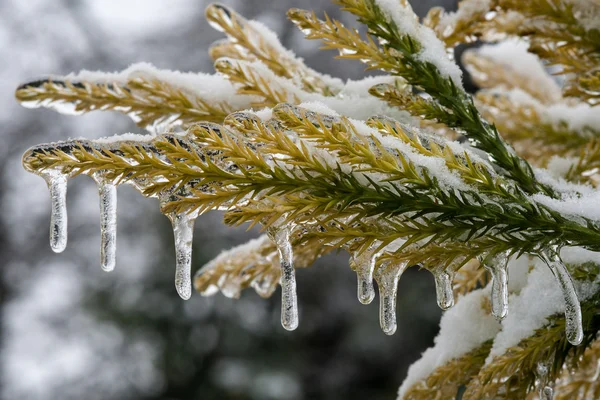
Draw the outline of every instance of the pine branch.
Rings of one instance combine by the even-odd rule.
[[[419,382],[409,389],[401,400],[415,400],[446,399],[455,398],[460,387],[468,384],[472,377],[476,375],[483,366],[493,342],[490,340],[466,354],[458,358],[452,360],[436,368],[434,372],[428,376],[426,380]]]
[[[394,74],[403,77],[410,84],[426,92],[438,101],[441,106],[446,107],[449,111],[440,116],[439,121],[449,126],[462,129],[475,146],[489,153],[493,158],[495,163],[505,170],[506,174],[514,179],[529,193],[543,192],[551,195],[553,190],[537,181],[529,164],[518,156],[510,146],[503,141],[495,127],[484,120],[477,110],[471,97],[462,90],[450,77],[442,75],[437,66],[419,57],[422,47],[417,38],[407,35],[403,35],[394,22],[382,12],[373,0],[344,0],[339,2],[346,10],[356,15],[360,21],[368,26],[370,34],[381,38],[383,47],[389,54],[393,54],[393,61],[396,65]]]
[[[556,394],[554,399],[559,400],[582,400],[600,398],[600,381],[598,377],[600,369],[600,339],[596,338],[592,344],[583,352],[579,359],[575,360],[577,362],[575,366],[567,365],[563,368],[557,382],[555,389]]]
[[[564,329],[565,321],[562,315],[552,317],[549,321],[548,325],[535,331],[534,335],[523,340],[517,346],[509,348],[503,355],[496,357],[479,371],[478,375],[469,383],[466,391],[463,395],[463,400],[471,399],[494,398],[499,395],[505,398],[525,398],[527,394],[534,389],[538,365],[548,366],[547,377],[547,382],[554,382],[558,376],[567,359],[577,360],[585,350],[594,340],[600,328],[600,320],[598,310],[600,299],[596,296],[582,303],[582,309],[584,325],[584,339],[581,346],[573,346],[567,341]]]
[[[451,147],[441,148],[431,141],[430,150],[416,142],[410,147],[397,138],[385,139],[395,147],[388,148],[374,131],[361,137],[348,119],[345,132],[321,123],[316,126],[287,106],[276,107],[275,113],[283,127],[292,128],[304,139],[292,141],[285,137],[285,130],[261,128],[263,133],[255,136],[250,132],[237,132],[232,128],[210,125],[194,126],[186,136],[161,135],[149,142],[117,142],[109,145],[69,142],[36,148],[25,154],[24,163],[29,170],[41,172],[45,169],[62,169],[63,173],[93,174],[102,171],[109,178],[143,183],[142,192],[149,196],[168,195],[170,199],[162,204],[163,212],[203,213],[211,209],[236,206],[235,219],[228,219],[229,223],[251,222],[266,225],[283,217],[301,222],[342,212],[356,222],[363,218],[387,219],[386,225],[368,226],[356,232],[356,241],[364,245],[373,240],[379,240],[385,245],[399,239],[407,239],[407,245],[427,239],[427,244],[439,246],[458,258],[458,247],[468,256],[508,249],[513,251],[534,253],[552,244],[568,243],[598,249],[598,229],[593,221],[575,222],[544,206],[538,204],[491,174],[491,167],[470,161],[464,154],[453,154]],[[481,186],[488,194],[462,186],[448,186],[437,178],[444,168],[454,168],[463,178]],[[269,204],[280,195],[282,207],[256,208],[255,203],[264,200]],[[315,152],[310,142],[316,139],[328,152]],[[338,166],[348,162],[355,171],[349,174]],[[449,252],[448,243],[456,242],[457,252]],[[284,155],[275,162],[270,161],[275,153]],[[329,151],[340,159],[332,163]],[[414,147],[422,149],[418,157],[413,151]],[[183,194],[171,195],[174,188]],[[416,162],[432,159],[421,165]]]
[[[97,83],[83,80],[51,79],[31,82],[21,85],[16,92],[16,97],[23,105],[37,107],[53,107],[65,112],[82,113],[99,110],[118,111],[129,115],[140,127],[149,128],[162,124],[179,125],[185,128],[192,124],[204,121],[222,122],[223,118],[233,111],[229,104],[215,102],[195,96],[189,92],[154,78],[139,76],[130,78],[126,83],[112,82],[103,82]]]
[[[285,50],[277,40],[276,35],[265,27],[253,21],[248,21],[231,9],[221,4],[212,4],[207,7],[205,12],[208,22],[216,29],[228,35],[230,45],[225,46],[221,42],[217,50],[216,46],[210,56],[215,60],[223,56],[234,59],[250,61],[258,60],[263,63],[278,76],[290,79],[299,78],[302,83],[302,88],[309,92],[316,92],[326,96],[334,95],[340,89],[332,86],[333,78],[326,82],[321,74],[307,67],[301,60],[294,57],[289,51]]]

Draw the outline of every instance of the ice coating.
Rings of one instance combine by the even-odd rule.
[[[545,363],[539,362],[536,366],[535,372],[537,389],[540,400],[553,400],[553,389],[548,385],[549,375],[548,377],[549,367]]]
[[[174,234],[176,258],[175,285],[177,291],[180,297],[185,300],[190,299],[192,290],[191,271],[193,233],[195,218],[184,213],[168,215],[172,225]]]
[[[508,309],[508,260],[509,258],[507,253],[500,253],[483,261],[484,268],[491,274],[492,280],[491,299],[492,313],[496,319],[501,320],[507,315]]]
[[[98,180],[98,186],[100,201],[101,246],[101,268],[105,271],[111,271],[114,269],[116,262],[117,206],[117,196],[116,187],[114,184]]]
[[[454,274],[446,271],[442,269],[433,272],[435,282],[436,292],[436,296],[438,305],[442,310],[446,310],[452,307],[454,304],[453,282]]]
[[[290,235],[291,227],[286,226],[280,227],[271,227],[268,231],[269,236],[276,245],[280,257],[281,275],[280,282],[282,290],[281,321],[283,327],[287,330],[295,330],[299,322],[296,286],[295,272],[293,264],[293,249],[290,240]]]
[[[43,177],[46,181],[49,188],[51,200],[50,240],[50,245],[53,251],[57,253],[63,252],[67,244],[67,210],[66,203],[67,181],[67,176],[57,171],[50,171],[45,173]]]
[[[380,325],[384,333],[388,335],[394,334],[397,328],[396,317],[396,299],[399,279],[408,266],[406,262],[398,263],[387,263],[379,267],[376,278],[379,287],[380,295],[380,307],[379,311]]]
[[[373,245],[363,252],[353,254],[350,260],[351,267],[357,273],[357,292],[358,300],[363,304],[370,304],[375,297],[375,293],[373,283],[373,274],[377,257],[381,254],[378,252],[374,252],[374,247],[378,246]]]
[[[566,336],[568,341],[573,345],[579,345],[583,339],[582,313],[578,297],[570,275],[565,265],[559,256],[556,250],[553,249],[543,254],[542,258],[552,272],[560,287],[564,298],[565,304]]]

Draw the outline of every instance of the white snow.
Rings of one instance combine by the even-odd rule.
[[[290,79],[278,76],[263,63],[259,61],[252,62],[227,58],[221,58],[216,62],[228,62],[241,68],[248,73],[260,77],[266,81],[272,91],[286,94],[285,102],[295,103],[297,99],[303,103],[321,103],[340,114],[359,119],[366,119],[374,115],[383,114],[388,115],[398,120],[409,123],[413,118],[408,112],[389,107],[386,103],[368,94],[367,90],[363,90],[372,82],[377,83],[377,79],[369,78],[364,82],[360,81],[350,81],[345,95],[335,96],[324,96],[318,93],[309,93],[300,88]]]
[[[429,62],[436,66],[442,75],[451,79],[458,88],[462,88],[462,72],[458,66],[448,57],[444,44],[440,41],[431,29],[420,24],[416,16],[410,7],[402,5],[398,0],[375,0],[380,9],[394,22],[398,29],[399,33],[409,35],[422,45],[422,49],[418,56],[423,61]]]
[[[581,217],[590,219],[594,221],[600,221],[600,207],[598,206],[600,203],[600,191],[592,191],[592,192],[584,194],[580,196],[566,194],[563,199],[554,199],[542,194],[537,194],[531,197],[533,200],[558,212],[564,216],[568,216],[576,218]]]
[[[522,90],[515,88],[508,90],[493,89],[490,93],[505,96],[514,104],[521,104],[533,107],[539,115],[542,121],[546,122],[558,127],[564,125],[569,129],[584,137],[588,137],[591,135],[585,130],[591,130],[600,131],[600,112],[595,108],[586,103],[569,104],[565,101],[555,103],[548,105],[544,105],[527,93]]]
[[[523,40],[517,39],[510,39],[494,44],[487,44],[479,48],[473,50],[479,55],[488,58],[493,62],[513,70],[524,78],[533,85],[543,89],[547,93],[549,102],[559,102],[562,98],[562,94],[561,89],[557,83],[547,72],[544,66],[538,56],[528,52],[529,44]]]
[[[123,71],[110,73],[84,70],[78,73],[67,75],[61,79],[76,81],[108,82],[125,83],[129,80],[139,77],[150,78],[159,80],[188,91],[203,99],[208,100],[212,103],[225,102],[229,104],[235,109],[241,109],[248,108],[253,98],[249,96],[237,94],[235,88],[228,79],[219,74],[210,74],[191,72],[184,72],[158,69],[149,63],[135,63]]]
[[[370,76],[363,78],[359,80],[348,80],[341,89],[338,95],[342,97],[355,95],[358,96],[369,96],[368,92],[370,88],[376,85],[381,84],[394,84],[397,82],[403,84],[404,80],[395,76],[383,75],[377,76]]]
[[[460,298],[454,307],[445,312],[440,323],[440,332],[434,340],[434,346],[425,351],[420,359],[410,366],[407,377],[399,388],[397,399],[401,400],[405,394],[413,385],[429,376],[437,367],[445,364],[455,358],[459,357],[476,348],[486,341],[494,337],[500,329],[500,325],[492,315],[487,313],[482,306],[484,302],[490,295],[490,285],[486,288],[475,290]]]
[[[126,133],[122,134],[116,134],[112,136],[105,137],[99,138],[94,140],[95,143],[103,144],[116,143],[125,141],[144,142],[149,142],[154,139],[152,136],[148,135],[132,133]],[[85,140],[85,138],[81,138],[80,140]]]
[[[563,157],[555,155],[554,154],[548,162],[546,169],[553,177],[558,178],[565,177],[569,170],[577,163],[578,159],[574,157]]]

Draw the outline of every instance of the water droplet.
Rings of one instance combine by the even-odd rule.
[[[442,269],[440,269],[433,273],[434,275],[436,290],[436,296],[438,305],[442,310],[446,310],[450,308],[454,305],[453,280],[454,274]]]
[[[491,274],[492,280],[491,302],[492,304],[492,314],[496,319],[501,320],[507,315],[508,309],[508,254],[503,252],[504,253],[499,253],[482,261],[484,268]]]
[[[286,226],[279,228],[269,228],[268,233],[270,238],[276,244],[280,257],[281,275],[280,282],[282,289],[282,307],[281,318],[282,326],[287,330],[295,330],[299,324],[295,272],[293,264],[293,250],[289,239],[291,228]]]
[[[104,271],[111,271],[115,268],[116,260],[117,208],[117,196],[116,187],[114,184],[98,180],[98,185],[100,200],[101,243],[101,266]]]
[[[67,176],[57,171],[48,171],[43,176],[46,181],[50,191],[51,201],[50,241],[51,248],[54,252],[59,253],[65,250],[67,243],[67,210],[66,203],[67,181]]]
[[[557,280],[562,291],[565,302],[566,333],[567,339],[572,345],[579,345],[583,339],[582,315],[579,301],[572,279],[559,255],[557,249],[553,248],[545,252],[541,257],[543,261],[547,264]]]
[[[176,289],[181,298],[185,300],[190,299],[192,290],[191,277],[192,245],[193,239],[193,231],[195,218],[188,214],[182,213],[180,214],[173,214],[169,215],[173,227],[175,243],[176,261],[175,284]]]
[[[402,274],[408,266],[407,262],[395,263],[390,262],[382,265],[378,268],[375,278],[378,284],[380,295],[380,308],[379,312],[380,318],[380,325],[384,333],[388,335],[394,334],[397,328],[396,317],[396,302],[398,282]]]

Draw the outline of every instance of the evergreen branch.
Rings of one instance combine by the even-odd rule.
[[[325,154],[313,151],[307,142],[285,138],[285,130],[265,129],[250,142],[245,139],[251,133],[212,125],[193,126],[186,136],[160,134],[150,143],[118,142],[107,145],[95,143],[93,148],[71,151],[79,141],[67,142],[52,146],[55,152],[48,152],[45,148],[32,150],[23,158],[27,168],[40,172],[44,168],[63,168],[63,172],[93,174],[101,171],[125,181],[137,180],[145,183],[142,192],[147,195],[166,195],[169,199],[162,204],[163,212],[202,213],[212,209],[228,209],[235,205],[235,219],[229,223],[253,222],[267,226],[283,217],[300,219],[301,213],[310,216],[307,220],[319,222],[319,216],[329,219],[332,212],[348,216],[353,224],[366,217],[387,218],[387,226],[372,224],[355,231],[357,242],[364,244],[374,240],[387,244],[399,239],[406,240],[408,245],[427,239],[428,249],[421,254],[432,256],[437,252],[448,266],[458,259],[468,262],[468,257],[508,250],[518,253],[534,253],[552,244],[568,243],[598,249],[598,229],[592,221],[575,222],[548,208],[532,202],[529,198],[496,183],[490,174],[467,158],[461,165],[461,157],[430,143],[429,150],[421,144],[412,145],[442,163],[418,165],[410,147],[404,149],[401,141],[394,142],[394,150],[388,150],[379,139],[367,144],[344,135],[341,129],[329,129],[322,121],[315,132],[315,125],[307,123],[308,118],[298,119],[293,112],[283,113],[289,106],[275,108],[284,126],[296,117],[294,130],[302,137],[320,137],[329,148],[355,166],[350,174],[340,168],[341,160],[332,163]],[[435,177],[446,164],[462,169],[463,176],[479,179],[498,200],[493,200],[472,189],[444,187]],[[342,119],[353,138],[359,138],[351,121]],[[267,205],[279,198],[280,206],[263,209],[263,200]],[[119,162],[108,161],[114,157],[123,159]],[[377,177],[386,173],[387,179]],[[262,205],[257,210],[256,200]]]
[[[600,328],[600,316],[599,309],[600,299],[597,295],[582,303],[582,309],[584,325],[584,336],[583,343],[578,346],[573,346],[567,341],[564,329],[565,323],[563,315],[551,317],[548,324],[544,327],[536,330],[532,336],[524,339],[516,346],[509,348],[503,355],[495,357],[492,361],[482,368],[478,375],[469,384],[463,396],[464,400],[488,398],[498,396],[505,398],[524,398],[534,387],[536,376],[535,372],[538,364],[549,366],[548,376],[549,382],[554,382],[568,358],[576,361],[585,350],[594,340]]]
[[[483,2],[479,0],[463,0],[458,3],[458,11],[451,13],[446,13],[442,7],[434,7],[429,10],[423,21],[424,25],[432,29],[440,39],[444,41],[445,45],[450,48],[462,43],[469,43],[475,41],[491,28],[486,23],[486,16],[493,8],[493,2]]]
[[[565,96],[572,96],[583,100],[594,106],[600,105],[600,70],[596,69],[597,70],[590,70],[582,74],[578,75],[568,83],[564,90]]]
[[[555,86],[548,85],[547,82],[540,79],[533,79],[514,68],[514,66],[503,63],[496,62],[492,58],[484,56],[475,50],[467,50],[462,55],[461,60],[469,73],[472,79],[478,87],[483,89],[492,88],[500,88],[504,90],[519,89],[527,93],[533,98],[543,104],[550,104],[561,100],[561,97],[552,91]],[[504,131],[500,126],[499,130],[505,135]]]
[[[458,295],[464,295],[476,289],[485,287],[490,281],[490,277],[486,270],[482,268],[480,262],[475,259],[472,259],[461,268],[457,272],[454,278],[454,292]]]
[[[262,297],[266,298],[271,296],[279,283],[281,273],[279,257],[276,246],[265,234],[256,239],[223,252],[200,269],[194,277],[194,286],[197,291],[206,296],[213,295],[215,290],[219,290],[228,297],[239,298],[242,290],[251,287]],[[296,249],[294,253],[294,268],[302,268],[311,266],[317,258],[324,254],[328,250],[317,243],[306,243],[302,246],[296,246],[298,235],[292,235],[292,244]]]
[[[463,356],[454,359],[438,367],[428,376],[426,380],[419,382],[410,388],[402,398],[402,400],[415,400],[446,399],[455,398],[460,387],[468,384],[472,377],[476,375],[483,366],[486,358],[492,347],[493,341],[489,340]]]
[[[368,27],[371,34],[380,38],[383,44],[383,48],[394,55],[395,69],[394,74],[403,77],[410,84],[428,93],[452,113],[446,113],[439,121],[453,127],[462,129],[471,140],[475,146],[489,153],[500,167],[504,169],[506,174],[513,178],[529,193],[536,193],[541,191],[552,196],[553,190],[537,181],[529,164],[517,155],[511,147],[503,141],[494,125],[490,125],[481,117],[474,104],[472,98],[449,77],[443,76],[437,66],[420,58],[422,47],[417,38],[401,34],[395,23],[382,12],[373,0],[342,0],[338,2],[348,11],[356,15],[360,21]]]
[[[546,121],[539,108],[535,103],[517,102],[510,95],[499,92],[490,92],[483,90],[476,95],[477,107],[487,119],[493,122],[502,132],[505,138],[512,143],[519,152],[535,160],[546,161],[554,155],[565,156],[570,156],[587,144],[593,138],[600,136],[600,131],[596,127],[586,126],[580,129],[570,128],[567,121],[550,122]]]
[[[581,151],[577,162],[569,170],[567,174],[567,179],[572,180],[586,182],[590,182],[595,185],[599,184],[597,178],[600,171],[600,140],[596,139],[592,139]]]
[[[271,107],[279,103],[289,101],[299,103],[300,101],[296,95],[286,88],[279,85],[268,77],[271,71],[264,69],[258,63],[251,63],[230,59],[220,59],[215,62],[214,66],[217,71],[225,75],[232,82],[238,84],[238,94],[257,96],[261,98],[261,101],[253,102],[252,106],[256,108]]]
[[[156,79],[139,76],[130,79],[125,83],[98,83],[86,81],[55,80],[51,79],[35,81],[21,85],[16,92],[17,99],[26,106],[39,106],[52,107],[69,112],[81,113],[99,110],[108,110],[121,112],[129,115],[140,127],[147,128],[166,123],[180,125],[187,127],[197,122],[204,121],[222,122],[223,118],[232,111],[231,106],[225,103],[218,103],[201,98],[167,83]]]
[[[211,55],[214,61],[221,56],[241,60],[252,61],[259,60],[277,75],[289,79],[299,78],[303,89],[309,92],[316,92],[326,96],[333,96],[338,89],[331,86],[331,82],[326,82],[320,74],[306,66],[301,59],[296,58],[278,43],[275,34],[269,31],[273,37],[266,37],[266,28],[257,29],[256,23],[248,21],[231,9],[221,4],[211,4],[206,8],[205,13],[208,22],[216,29],[227,34],[230,42],[234,46],[220,46],[217,54],[216,47]]]
[[[600,381],[598,377],[600,373],[600,339],[596,338],[592,344],[586,349],[577,361],[577,365],[573,368],[568,365],[563,368],[555,386],[555,400],[583,400],[600,398]]]
[[[366,39],[362,39],[360,33],[355,29],[347,28],[339,21],[332,19],[326,14],[324,21],[317,18],[316,14],[312,11],[291,8],[287,14],[289,19],[305,34],[308,39],[319,39],[323,41],[323,50],[337,50],[339,54],[336,58],[347,59],[356,59],[368,65],[367,70],[372,69],[378,69],[400,75],[397,69],[398,65],[394,58],[389,52],[384,49],[379,48],[370,35],[366,35]]]
[[[420,127],[429,128],[437,132],[441,135],[449,139],[455,139],[459,136],[457,131],[438,121],[444,118],[449,118],[450,112],[435,101],[419,96],[406,89],[400,88],[397,86],[383,83],[374,86],[369,89],[369,94],[386,102],[392,107],[407,111],[412,115],[420,119]]]

